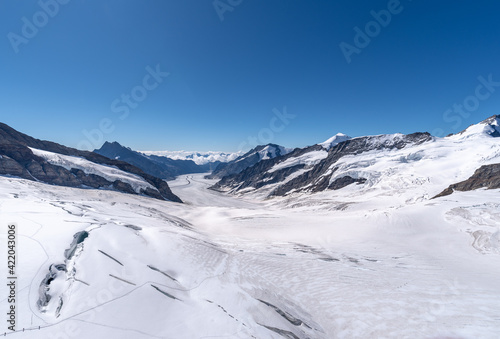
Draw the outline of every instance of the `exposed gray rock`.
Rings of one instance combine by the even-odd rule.
[[[500,188],[500,164],[493,164],[491,165],[485,165],[476,170],[474,174],[468,179],[464,181],[451,185],[446,189],[442,192],[434,197],[435,198],[446,196],[451,194],[455,191],[469,191],[481,188],[494,189]]]
[[[366,182],[366,178],[361,178],[355,179],[349,176],[344,176],[340,178],[338,178],[331,183],[328,187],[329,189],[336,190],[340,189],[349,185],[353,183],[362,184]]]

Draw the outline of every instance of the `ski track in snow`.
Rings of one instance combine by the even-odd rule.
[[[56,187],[19,179],[0,177],[0,224],[18,223],[18,320],[16,333],[5,332],[11,338],[236,338],[283,338],[286,334],[304,338],[497,338],[500,331],[500,261],[498,239],[500,209],[497,190],[457,193],[444,199],[416,201],[409,205],[387,204],[386,200],[348,201],[348,207],[335,195],[325,193],[309,196],[280,198],[267,201],[225,195],[206,189],[216,181],[203,179],[203,175],[187,175],[169,183],[173,192],[185,201],[183,205],[115,192]],[[50,312],[42,313],[37,309],[38,289],[51,264],[65,263],[64,250],[69,248],[75,234],[84,230],[89,232],[75,261],[75,279],[65,291],[54,290],[53,301],[60,297],[64,300],[59,318]],[[0,299],[1,309],[7,310],[7,299]],[[3,227],[1,238],[6,239]]]

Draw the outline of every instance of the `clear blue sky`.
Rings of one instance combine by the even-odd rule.
[[[248,137],[292,147],[309,145],[323,141],[339,131],[354,136],[384,133],[426,131],[445,134],[459,130],[488,116],[500,113],[500,86],[476,88],[481,84],[477,77],[500,82],[500,3],[496,1],[448,1],[402,0],[398,6],[397,1],[307,0],[219,0],[215,9],[213,0],[58,0],[29,1],[1,0],[0,5],[0,121],[33,136],[74,147],[106,140],[119,142],[137,150],[213,150],[234,151],[252,144]],[[375,24],[371,11],[378,12],[392,10],[390,23]],[[284,110],[295,116],[286,126],[274,116],[273,109]],[[356,26],[366,35],[367,23],[372,37],[368,45],[360,36],[355,43]],[[340,46],[342,42],[358,49],[347,58]],[[146,77],[157,65],[164,76]],[[452,106],[465,102],[467,108],[461,112]],[[90,133],[90,140],[83,134],[84,129]],[[379,20],[388,20],[382,13]]]

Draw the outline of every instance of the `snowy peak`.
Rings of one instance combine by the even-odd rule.
[[[470,126],[466,129],[459,133],[449,136],[448,138],[456,140],[462,140],[471,138],[482,137],[500,137],[500,115],[494,115],[479,123]]]
[[[352,138],[342,133],[338,133],[327,140],[326,141],[319,144],[320,145],[327,150],[340,143],[351,139]]]
[[[250,155],[257,154],[260,156],[260,160],[274,159],[275,157],[282,156],[287,154],[292,150],[275,144],[268,144],[268,145],[256,147]]]

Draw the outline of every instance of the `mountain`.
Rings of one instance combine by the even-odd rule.
[[[336,144],[332,143],[335,137],[324,143],[319,144],[302,149],[296,149],[287,155],[263,161],[236,174],[230,175],[225,177],[211,188],[217,190],[237,192],[259,189],[263,187],[273,187],[269,195],[282,196],[291,191],[297,192],[301,191],[316,192],[328,189],[338,189],[355,182],[364,183],[367,179],[362,177],[343,176],[331,181],[333,177],[337,175],[334,165],[341,157],[377,150],[403,148],[410,144],[417,144],[433,140],[428,133],[416,133],[409,135],[398,134],[363,137],[352,139],[345,138],[346,140]]]
[[[447,138],[454,140],[463,140],[471,138],[481,138],[496,137],[500,137],[500,115],[494,115],[477,124],[471,125],[466,129],[456,134],[449,135]]]
[[[17,131],[5,124],[0,123],[0,174],[13,176],[60,186],[101,189],[111,189],[127,193],[144,195],[158,199],[182,202],[177,196],[172,193],[168,185],[164,180],[146,173],[140,169],[126,162],[111,159],[92,152],[82,151],[64,146],[53,142],[36,139]]]
[[[219,163],[225,163],[234,160],[243,154],[243,152],[238,152],[232,153],[212,151],[206,152],[180,151],[139,151],[140,153],[148,155],[153,155],[158,156],[165,157],[176,160],[191,160],[199,165],[211,164],[213,170]]]
[[[215,164],[209,163],[200,166],[191,160],[174,160],[166,157],[154,155],[147,155],[133,150],[127,147],[122,146],[117,142],[105,142],[100,149],[93,150],[96,153],[105,156],[111,159],[118,159],[131,164],[141,169],[145,172],[151,175],[167,180],[173,180],[177,175],[196,173],[202,173],[209,172]]]
[[[225,176],[211,188],[215,190],[237,194],[252,194],[263,197],[288,196],[301,193],[311,193],[340,190],[349,187],[348,191],[341,190],[346,194],[360,195],[369,194],[407,194],[409,199],[413,188],[419,197],[450,194],[453,190],[460,190],[487,187],[494,188],[497,184],[494,164],[500,162],[500,131],[500,118],[496,115],[469,127],[460,133],[443,138],[434,138],[429,133],[396,134],[360,137],[351,139],[346,137],[344,141],[332,145],[331,142],[342,136],[337,135],[323,143],[302,149],[297,149],[287,155],[262,161],[237,173]],[[480,169],[477,167],[491,165]],[[460,182],[471,178],[465,183]],[[477,169],[477,174],[471,177]]]
[[[260,145],[240,156],[234,160],[227,163],[220,163],[217,167],[207,178],[214,179],[219,179],[232,174],[239,173],[245,169],[254,165],[262,160],[273,159],[273,158],[282,156],[290,152],[292,150],[275,144],[268,144],[266,145]]]
[[[350,139],[352,138],[342,133],[338,133],[324,142],[319,144],[320,145],[327,150],[328,150],[339,143]]]

